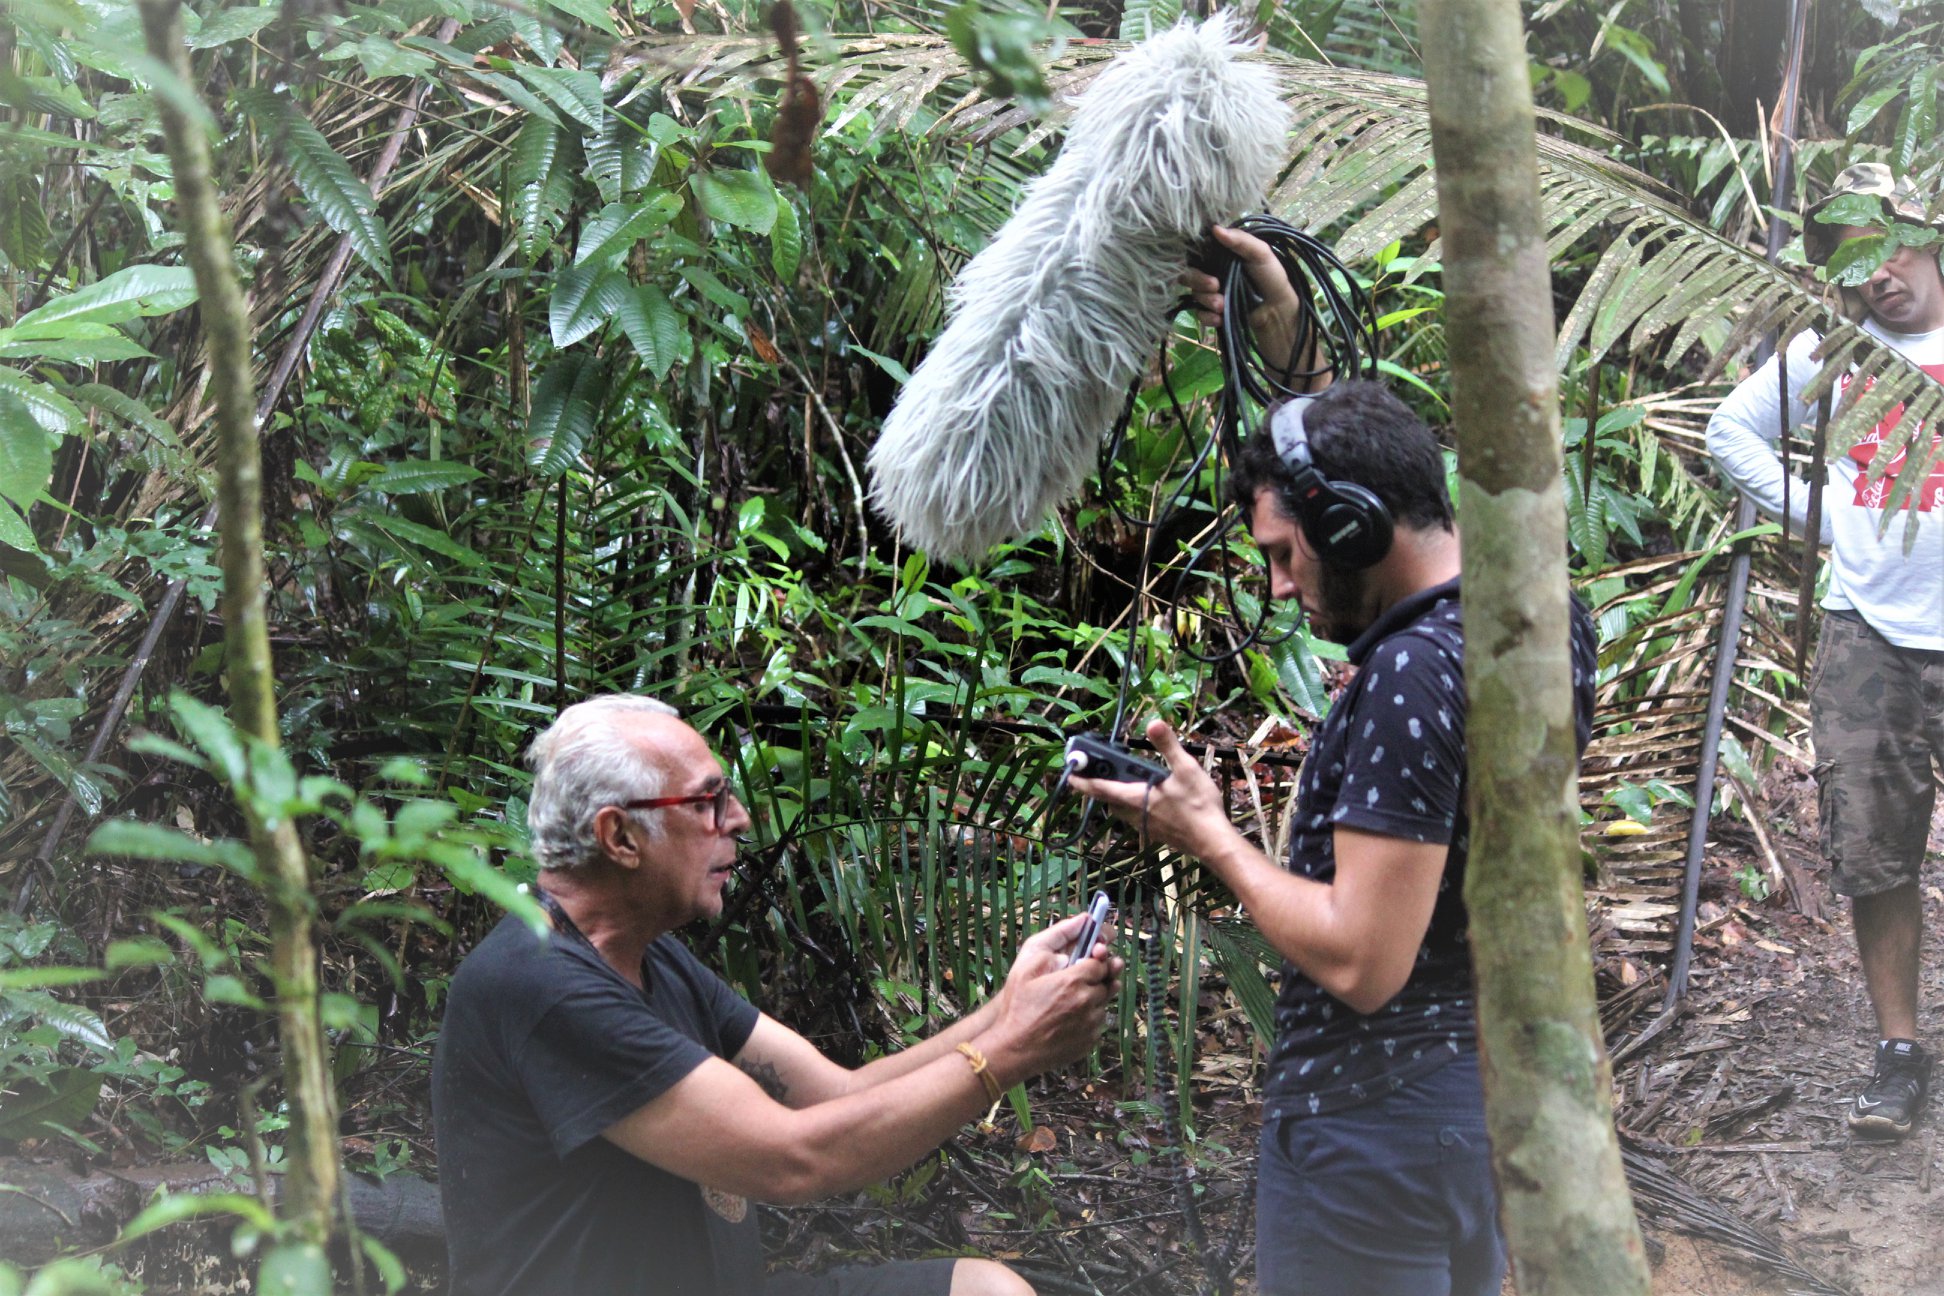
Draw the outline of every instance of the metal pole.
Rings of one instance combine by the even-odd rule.
[[[1674,952],[1664,1006],[1672,1006],[1685,994],[1691,958],[1702,860],[1706,840],[1725,713],[1736,666],[1751,564],[1751,544],[1746,541],[1737,544],[1731,563],[1721,635],[1715,660],[1687,843],[1683,892]],[[1811,0],[1794,1],[1780,97],[1776,158],[1771,206],[1778,212],[1793,207],[1793,146],[1807,16]],[[1776,214],[1769,223],[1766,258],[1774,264],[1786,239],[1784,222]],[[1755,524],[1756,510],[1750,497],[1739,495],[1734,524],[1735,532],[1745,531]],[[1774,350],[1770,340],[1756,354],[1758,365]]]

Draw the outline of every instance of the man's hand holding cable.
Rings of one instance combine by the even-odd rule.
[[[1270,363],[1286,365],[1289,372],[1299,373],[1315,367],[1314,347],[1307,356],[1293,356],[1300,321],[1306,306],[1269,244],[1246,232],[1219,225],[1211,227],[1212,236],[1240,261],[1258,299],[1249,314],[1249,323],[1260,352]],[[1189,291],[1195,313],[1206,326],[1218,325],[1226,304],[1221,281],[1214,276],[1190,267],[1179,278]],[[1327,375],[1310,383],[1309,390],[1318,391],[1329,384]]]

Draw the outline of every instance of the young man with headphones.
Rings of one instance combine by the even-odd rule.
[[[1463,888],[1468,846],[1460,554],[1441,447],[1429,429],[1381,384],[1348,380],[1282,404],[1244,445],[1231,485],[1268,567],[1272,597],[1299,602],[1315,634],[1346,645],[1357,671],[1316,730],[1300,776],[1289,860],[1278,864],[1236,830],[1222,794],[1159,718],[1146,731],[1172,772],[1149,792],[1137,784],[1071,781],[1164,844],[1200,859],[1226,883],[1285,961],[1264,1098],[1257,1218],[1257,1277],[1260,1293],[1497,1296],[1504,1268],[1486,1137]],[[1580,744],[1590,735],[1595,644],[1590,618],[1575,602],[1573,644]]]

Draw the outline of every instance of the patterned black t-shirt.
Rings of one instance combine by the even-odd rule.
[[[1447,861],[1432,915],[1412,971],[1400,994],[1373,1014],[1361,1014],[1331,995],[1286,961],[1277,1006],[1277,1038],[1265,1091],[1265,1116],[1272,1119],[1328,1113],[1375,1099],[1476,1048],[1473,984],[1463,892],[1470,829],[1465,807],[1463,629],[1457,580],[1408,597],[1388,611],[1347,650],[1359,670],[1329,711],[1300,774],[1289,868],[1325,884],[1335,877],[1334,831],[1343,827],[1420,842],[1449,843]],[[1582,751],[1590,735],[1597,650],[1590,617],[1576,598],[1572,604],[1572,642],[1577,741]]]

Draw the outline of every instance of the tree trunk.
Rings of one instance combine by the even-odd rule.
[[[236,1191],[237,1185],[206,1162],[116,1167],[75,1174],[60,1166],[0,1157],[0,1178],[11,1190],[0,1194],[0,1255],[14,1265],[35,1268],[79,1247],[106,1247],[157,1193],[193,1194]],[[444,1268],[446,1250],[439,1187],[411,1174],[395,1173],[380,1181],[353,1174],[344,1176],[347,1211],[361,1233],[384,1245],[403,1261],[418,1267]],[[273,1197],[284,1196],[286,1175],[267,1176]]]
[[[1471,841],[1466,889],[1478,986],[1481,1056],[1502,1222],[1521,1296],[1627,1296],[1648,1291],[1648,1272],[1611,1119],[1611,1071],[1601,1043],[1579,871],[1565,523],[1550,287],[1538,186],[1533,113],[1520,13],[1515,0],[1431,0],[1420,10],[1437,173],[1461,479]]]
[[[272,749],[279,741],[267,622],[261,519],[261,472],[252,386],[250,318],[234,266],[231,234],[217,199],[209,142],[203,123],[186,110],[196,95],[180,22],[180,0],[140,0],[147,50],[178,83],[154,98],[163,124],[184,246],[197,285],[218,437],[218,499],[227,677],[232,723]],[[318,1008],[317,956],[312,933],[314,910],[307,861],[293,823],[284,815],[269,825],[253,810],[249,816],[252,845],[268,891],[285,1094],[290,1113],[285,1188],[289,1217],[300,1239],[321,1244],[330,1236],[339,1192],[335,1097]]]

